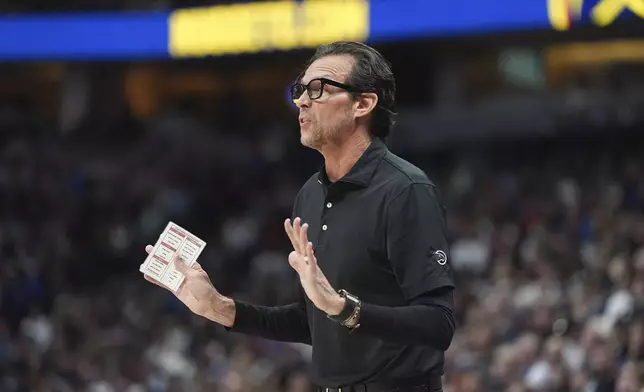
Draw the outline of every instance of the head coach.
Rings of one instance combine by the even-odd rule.
[[[187,276],[176,295],[191,311],[224,326],[229,330],[287,342],[298,342],[312,345],[312,379],[321,391],[372,392],[441,391],[444,353],[450,345],[455,329],[453,310],[454,281],[448,258],[445,211],[439,192],[423,171],[390,152],[384,143],[394,123],[395,81],[389,63],[373,48],[358,42],[338,42],[320,46],[291,90],[293,102],[298,106],[302,145],[321,152],[326,164],[302,186],[295,200],[292,220],[286,219],[285,230],[293,245],[288,261],[298,274],[300,282],[299,299],[292,304],[274,307],[257,306],[225,297],[213,287],[206,272],[197,264],[188,268],[175,259],[175,266]]]

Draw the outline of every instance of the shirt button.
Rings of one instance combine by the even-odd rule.
[[[332,207],[332,203],[330,202],[329,201],[326,205],[327,208],[331,208]]]
[[[322,230],[325,231],[329,228],[328,227],[326,224],[322,226]]]

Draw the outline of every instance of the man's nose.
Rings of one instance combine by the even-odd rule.
[[[298,108],[305,107],[310,107],[311,101],[309,97],[307,92],[305,91],[299,98],[295,99],[294,103]]]

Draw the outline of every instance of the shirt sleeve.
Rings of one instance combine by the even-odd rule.
[[[359,327],[355,332],[374,336],[389,341],[403,344],[428,346],[440,351],[446,351],[451,344],[455,330],[455,318],[453,314],[453,287],[444,287],[433,292],[423,294],[413,300],[408,306],[394,307],[389,307],[363,303],[360,314]]]
[[[449,255],[447,236],[445,209],[438,192],[434,186],[427,184],[412,184],[406,188],[393,200],[388,209],[387,216],[387,256],[408,302],[420,295],[444,287],[454,287],[453,272],[448,261]]]
[[[455,319],[453,313],[453,299],[454,283],[453,272],[448,263],[449,255],[446,233],[445,209],[435,188],[428,184],[413,184],[404,189],[391,203],[387,212],[387,254],[408,306],[390,307],[364,303],[362,305],[357,333],[363,333],[391,341],[407,344],[427,345],[441,351],[446,350],[451,343],[455,329]]]
[[[288,342],[302,343],[312,345],[307,315],[306,306],[302,289],[298,290],[298,298],[296,302],[287,305],[271,307],[255,305],[235,300],[235,318],[233,326],[225,329],[232,332],[238,332],[261,337],[272,340]]]

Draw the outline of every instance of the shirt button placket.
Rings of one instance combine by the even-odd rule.
[[[325,211],[331,209],[333,205],[333,203],[329,201],[327,201],[327,202],[325,205],[326,209],[325,210],[324,217],[326,217],[328,213],[328,211]],[[323,224],[321,228],[322,228],[323,231],[327,231],[328,230],[328,226],[327,224]],[[323,219],[323,221],[325,220],[327,219]]]

